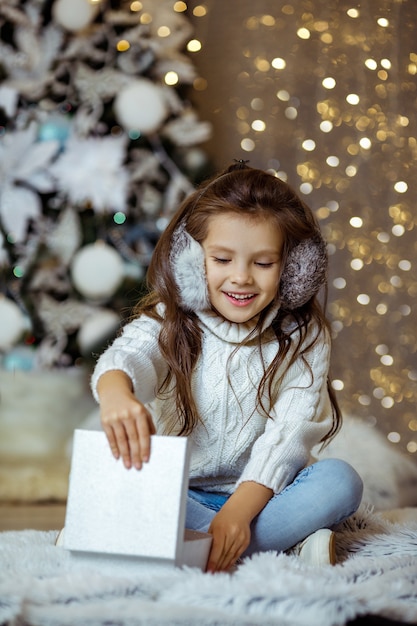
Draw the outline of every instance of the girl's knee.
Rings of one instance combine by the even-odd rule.
[[[359,507],[362,498],[363,490],[363,482],[357,471],[347,462],[341,459],[333,458],[320,460],[319,463],[321,469],[326,471],[327,481],[331,481],[333,489],[345,502],[349,501],[351,505],[352,513]]]

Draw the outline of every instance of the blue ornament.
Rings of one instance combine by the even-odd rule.
[[[29,371],[35,368],[35,353],[34,349],[26,346],[21,346],[14,348],[4,355],[2,362],[3,369],[7,371],[16,371],[14,370]]]
[[[62,149],[65,145],[71,132],[71,124],[70,120],[67,116],[53,115],[46,121],[40,125],[38,133],[38,141],[58,141]]]

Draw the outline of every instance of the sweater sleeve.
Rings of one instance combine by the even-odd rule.
[[[120,370],[126,373],[132,381],[134,392],[137,397],[143,404],[154,400],[160,384],[167,372],[167,366],[159,350],[158,341],[160,325],[157,321],[142,315],[125,326],[121,335],[115,339],[111,346],[99,357],[91,378],[91,387],[94,398],[98,401],[97,382],[104,373],[111,370]]]
[[[293,363],[281,381],[276,402],[271,412],[271,416],[268,420],[264,432],[254,443],[249,460],[236,485],[247,480],[260,483],[278,493],[293,481],[297,473],[307,465],[310,459],[311,450],[332,427],[332,412],[327,387],[327,381],[330,353],[330,340],[327,333],[323,332],[312,349]],[[310,339],[308,334],[306,342]]]

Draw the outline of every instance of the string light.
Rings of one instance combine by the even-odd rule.
[[[384,431],[388,440],[411,454],[417,454],[417,422],[414,409],[417,404],[417,329],[415,325],[417,288],[415,229],[417,220],[414,202],[417,192],[417,120],[414,114],[417,69],[416,32],[411,7],[403,1],[393,13],[388,0],[381,1],[377,14],[363,10],[356,1],[341,7],[337,0],[328,0],[325,13],[319,0],[300,3],[290,0],[263,14],[250,0],[243,0],[232,17],[213,0],[205,0],[205,14],[194,21],[196,38],[209,53],[198,55],[197,69],[206,74],[204,88],[212,91],[202,96],[198,104],[202,115],[217,120],[220,167],[241,152],[250,153],[251,165],[260,167],[283,180],[288,180],[313,208],[327,242],[330,260],[328,313],[333,337],[333,385],[345,413],[357,414]],[[400,48],[397,39],[397,19],[411,27],[403,33]],[[219,25],[215,33],[207,27],[206,18]]]

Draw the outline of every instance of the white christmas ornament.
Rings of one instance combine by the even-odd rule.
[[[103,309],[96,312],[85,320],[80,329],[77,335],[77,342],[82,353],[87,353],[93,349],[102,342],[112,337],[115,333],[120,323],[120,318],[114,311],[107,309]]]
[[[162,89],[147,79],[137,79],[120,91],[115,100],[114,106],[116,118],[126,131],[135,130],[148,134],[155,132],[161,125],[168,113],[167,107]]]
[[[26,321],[24,315],[16,304],[12,301],[4,296],[0,296],[0,351],[8,351],[13,345],[17,343],[26,328]]]
[[[57,0],[53,5],[53,16],[55,21],[66,30],[75,32],[81,30],[90,24],[91,22],[96,16],[99,10],[99,2],[94,3],[87,0]]]
[[[108,245],[103,243],[95,243],[84,246],[74,257],[71,267],[71,275],[75,286],[80,293],[88,298],[100,300],[110,298],[117,289],[123,279],[124,273],[124,265],[121,258],[115,249]]]

